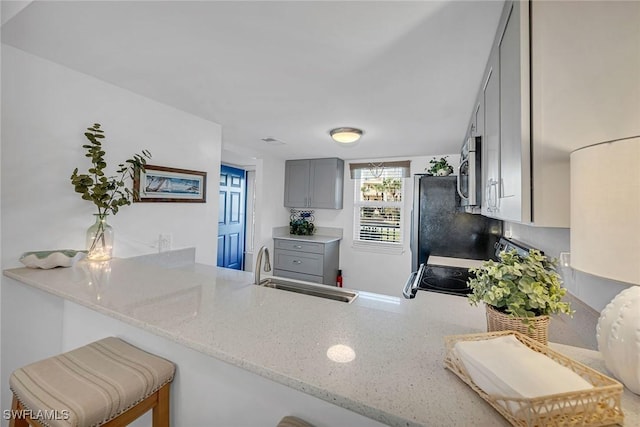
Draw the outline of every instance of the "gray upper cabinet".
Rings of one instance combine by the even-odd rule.
[[[287,207],[301,208],[308,207],[308,203],[310,191],[309,189],[310,177],[310,160],[287,160],[285,167],[285,183],[284,206]]]
[[[476,129],[482,140],[483,196],[481,214],[504,220],[547,227],[569,227],[569,156],[572,151],[591,144],[640,134],[640,105],[638,96],[640,85],[640,61],[632,61],[628,58],[637,58],[637,42],[640,38],[640,2],[567,2],[517,1],[507,0],[505,4],[477,100],[484,108],[483,129],[479,126],[475,107],[468,127]],[[590,49],[585,55],[585,46]]]
[[[484,82],[479,97],[484,108],[482,135],[483,201],[481,207],[481,214],[500,219],[521,222],[529,219],[522,201],[528,197],[528,187],[529,180],[527,163],[529,147],[528,126],[528,108],[524,108],[522,88],[528,86],[529,64],[526,31],[520,18],[522,10],[520,2],[507,2],[504,7],[498,30],[486,69]],[[470,123],[478,120],[475,111]]]
[[[497,51],[491,54],[485,81],[481,93],[481,102],[484,108],[482,140],[481,139],[483,188],[483,200],[481,204],[481,210],[483,215],[497,217],[498,203],[499,155],[500,135],[499,82],[499,75],[498,58]]]
[[[528,14],[528,4],[519,2],[507,1],[505,5],[485,72],[485,77],[478,97],[483,109],[483,126],[478,126],[478,116],[475,109],[471,119],[471,127],[475,121],[482,140],[483,199],[480,212],[486,216],[510,221],[523,222],[529,221],[530,192],[529,157],[530,146],[529,129],[529,70],[528,21],[524,19]]]
[[[529,57],[527,21],[522,20],[523,16],[528,16],[527,5],[515,1],[508,12],[501,40],[498,45],[500,74],[500,102],[500,135],[498,197],[499,214],[502,219],[520,222],[529,219],[529,157],[530,144],[529,135]],[[524,7],[524,13],[520,8]]]
[[[336,158],[323,158],[321,159],[287,160],[285,166],[285,180],[284,207],[299,208],[342,209],[343,203],[344,160]]]
[[[481,99],[477,99],[476,106],[474,110],[473,121],[471,131],[469,136],[481,136],[484,131],[484,103]]]
[[[532,198],[532,220],[536,225],[569,227],[570,173],[569,155],[572,151],[589,145],[640,134],[640,1],[555,2],[533,1],[531,7],[531,95],[532,175],[534,179]]]

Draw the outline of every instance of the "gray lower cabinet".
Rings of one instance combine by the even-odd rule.
[[[282,239],[274,238],[274,268],[273,272],[274,276],[284,277],[316,283],[331,285],[335,286],[339,263],[339,241],[334,241],[325,243],[301,241],[288,239]]]

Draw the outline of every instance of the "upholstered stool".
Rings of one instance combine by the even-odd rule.
[[[141,350],[116,337],[109,337],[63,354],[22,367],[13,372],[10,378],[10,385],[13,395],[11,427],[43,426],[54,427],[125,426],[153,408],[153,427],[169,427],[169,388],[175,372],[175,364]]]
[[[285,417],[281,419],[277,426],[278,427],[314,427],[314,426],[299,418],[292,416],[285,416]]]

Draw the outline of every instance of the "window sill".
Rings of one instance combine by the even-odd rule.
[[[386,254],[392,254],[399,255],[405,252],[402,244],[398,243],[383,243],[360,241],[353,241],[352,248],[361,251],[373,252],[377,253]]]

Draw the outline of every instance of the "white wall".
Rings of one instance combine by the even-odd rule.
[[[614,296],[631,285],[594,276],[568,268],[559,268],[558,272],[562,275],[565,286],[570,293],[597,311],[600,312]],[[513,223],[505,223],[505,231],[510,231],[514,239],[518,240],[544,251],[546,255],[559,259],[560,252],[570,252],[570,230],[565,228],[551,228],[535,227]]]
[[[99,121],[107,135],[105,144],[109,171],[136,152],[149,148],[153,155],[152,164],[207,171],[209,175],[206,204],[143,203],[125,207],[109,221],[116,230],[114,255],[124,257],[156,252],[159,233],[172,233],[174,247],[195,247],[197,261],[210,264],[215,264],[218,208],[217,186],[220,160],[221,130],[219,125],[196,117],[2,44],[2,135],[0,165],[0,258],[2,269],[19,266],[19,255],[26,251],[67,248],[84,249],[86,228],[92,223],[95,210],[91,202],[83,201],[70,184],[70,175],[75,166],[85,171],[89,163],[81,146],[85,143],[84,129]],[[33,342],[41,351],[60,352],[53,344],[60,340],[52,334],[48,342]],[[7,317],[2,313],[4,330],[9,329],[17,319]],[[8,402],[7,390],[4,386],[0,388],[3,403]],[[42,320],[47,313],[40,312],[36,317]],[[51,319],[53,327],[58,324],[57,319]],[[9,279],[2,277],[2,286]]]
[[[106,133],[105,149],[109,170],[114,172],[118,164],[144,148],[153,153],[152,164],[204,171],[208,172],[207,203],[138,203],[125,207],[115,216],[108,218],[115,230],[114,256],[126,257],[156,252],[159,233],[172,233],[173,248],[195,247],[197,262],[215,264],[218,208],[217,188],[220,160],[221,130],[219,125],[156,102],[6,45],[2,45],[2,235],[2,268],[18,266],[20,253],[27,251],[65,248],[84,249],[85,230],[93,221],[94,205],[73,191],[69,178],[75,166],[85,171],[90,164],[82,147],[85,142],[84,130],[96,122],[101,123]]]
[[[283,159],[265,157],[256,160],[256,183],[255,206],[256,211],[255,226],[255,244],[252,262],[261,246],[266,246],[273,255],[273,243],[272,236],[273,228],[289,224],[289,210],[283,206],[284,196],[284,176],[285,162]],[[245,270],[250,271],[254,271],[254,266],[250,265]]]

